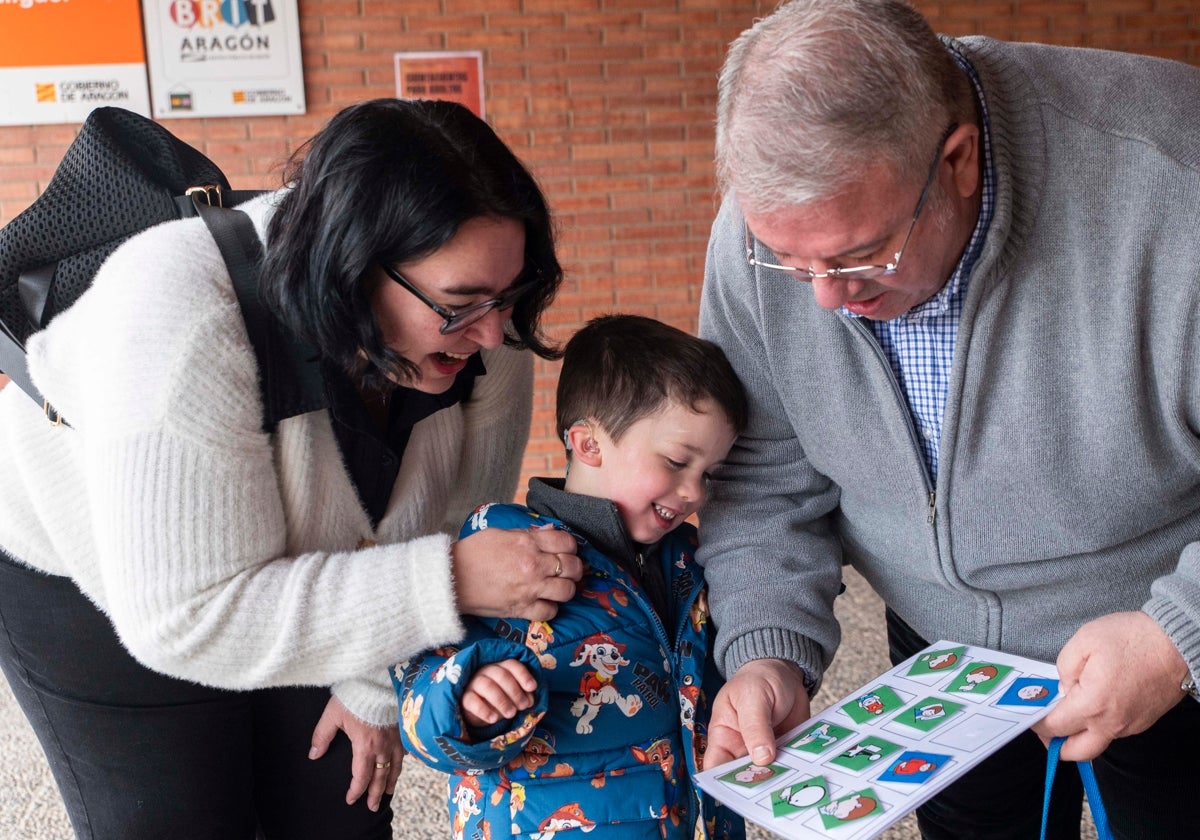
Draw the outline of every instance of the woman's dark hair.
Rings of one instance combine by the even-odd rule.
[[[345,108],[291,157],[283,177],[292,188],[284,193],[267,230],[267,250],[262,269],[264,298],[280,320],[346,373],[358,374],[365,388],[383,388],[391,381],[405,381],[418,374],[415,366],[386,346],[369,303],[371,284],[379,263],[395,264],[425,257],[446,243],[465,221],[479,217],[500,217],[522,222],[526,235],[523,280],[538,280],[538,286],[515,305],[505,343],[553,360],[562,353],[540,333],[540,317],[561,284],[562,274],[554,249],[552,224],[547,202],[531,174],[485,122],[458,103],[420,100],[376,99]]]

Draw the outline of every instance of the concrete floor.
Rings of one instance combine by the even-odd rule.
[[[37,743],[5,683],[0,680],[0,837],[4,840],[71,840],[73,834]],[[846,591],[837,601],[836,610],[843,629],[843,644],[814,702],[814,712],[821,710],[888,668],[882,604],[866,582],[851,569],[846,569]],[[396,814],[394,835],[398,838],[444,838],[449,835],[444,798],[444,777],[413,761],[407,763],[393,804]],[[918,840],[915,818],[910,815],[879,837],[883,840]],[[763,840],[774,835],[752,827],[751,838]],[[1084,839],[1096,838],[1089,823],[1085,828]]]

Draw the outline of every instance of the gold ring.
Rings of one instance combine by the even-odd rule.
[[[557,563],[556,568],[554,572],[554,576],[557,577],[561,576],[563,571],[563,567],[561,557],[557,557]]]
[[[376,760],[375,766],[376,770],[385,769],[391,766],[391,761],[381,762]]]

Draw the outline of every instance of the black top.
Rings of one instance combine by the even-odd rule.
[[[386,428],[382,433],[376,426],[354,384],[347,375],[328,366],[323,371],[332,427],[347,470],[374,529],[386,510],[412,429],[421,420],[443,409],[469,399],[476,377],[487,374],[480,355],[472,355],[449,389],[439,395],[397,385],[388,395]]]

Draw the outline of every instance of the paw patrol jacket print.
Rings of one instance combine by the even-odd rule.
[[[530,508],[513,505],[483,505],[464,524],[461,536],[489,527],[520,528],[549,523],[575,533],[587,571],[575,597],[549,622],[468,618],[468,637],[461,645],[428,653],[394,669],[393,678],[400,698],[402,739],[408,751],[436,769],[449,773],[449,800],[454,840],[508,836],[560,840],[586,832],[588,840],[744,838],[743,821],[693,786],[690,776],[705,746],[708,702],[719,686],[719,677],[707,659],[710,629],[701,569],[693,561],[697,535],[684,523],[645,555],[662,567],[668,602],[664,616],[655,612],[646,593],[613,557],[622,557],[628,568],[636,568],[637,555],[611,502],[565,493],[535,478],[529,493]],[[461,716],[461,698],[473,672],[484,664],[511,658],[520,659],[540,681],[533,708],[483,731],[470,731]]]

